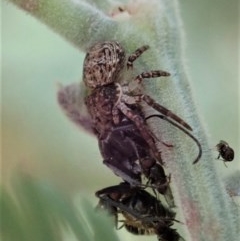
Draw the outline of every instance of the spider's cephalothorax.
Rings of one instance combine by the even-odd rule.
[[[132,67],[135,60],[145,51],[150,47],[148,46],[142,46],[133,53],[125,61],[125,51],[117,41],[107,41],[107,42],[97,43],[89,49],[84,62],[83,78],[85,85],[90,88],[90,93],[86,98],[86,105],[92,118],[93,128],[99,140],[103,140],[115,127],[121,125],[122,120],[125,118],[134,124],[142,137],[146,142],[151,152],[151,156],[155,158],[161,165],[163,162],[161,156],[156,144],[156,140],[152,132],[143,117],[140,103],[144,102],[162,114],[165,118],[165,120],[172,119],[172,121],[176,126],[187,134],[192,130],[186,122],[169,110],[154,101],[150,96],[140,93],[135,93],[130,91],[128,84],[120,85],[122,73],[125,63],[128,68]],[[144,72],[136,76],[133,80],[140,84],[142,80],[146,78],[154,78],[162,76],[167,76],[171,75],[167,72],[159,70],[151,70],[153,71]],[[202,151],[200,145],[196,139],[193,139],[197,142],[199,149],[199,153],[194,162],[195,163],[200,159]],[[136,109],[140,109],[140,111],[136,111]]]
[[[116,220],[116,227],[118,227],[118,223],[122,223],[121,227],[125,227],[128,232],[139,235],[144,235],[157,234],[158,240],[165,241],[184,241],[184,239],[178,234],[176,230],[171,228],[174,223],[176,214],[170,209],[164,206],[160,201],[160,200],[153,196],[145,190],[137,188],[131,188],[128,183],[122,183],[118,185],[105,188],[96,192],[96,196],[100,199],[98,206],[110,212],[110,214],[115,216]],[[123,220],[119,220],[119,215],[123,215]]]
[[[221,157],[222,158],[224,162],[231,162],[234,158],[234,151],[229,145],[226,141],[221,140],[216,146],[217,150],[218,150],[219,154],[217,158],[218,160]]]

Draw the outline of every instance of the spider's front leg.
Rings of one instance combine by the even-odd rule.
[[[159,104],[153,99],[150,96],[146,95],[141,95],[141,99],[147,103],[150,106],[156,110],[164,115],[169,117],[183,126],[187,129],[192,131],[192,129],[185,121],[168,109]],[[142,82],[143,79],[150,78],[155,78],[163,76],[170,76],[170,73],[166,72],[167,71],[155,70],[151,70],[153,71],[144,72],[135,77],[134,82],[135,80],[138,84]],[[137,99],[135,100],[140,101],[142,100],[137,100]]]
[[[193,131],[192,130],[191,126],[186,123],[185,121],[168,109],[161,105],[157,103],[154,99],[147,95],[141,95],[141,99],[145,102],[150,106],[167,117],[169,117],[186,128],[187,129],[191,131]]]

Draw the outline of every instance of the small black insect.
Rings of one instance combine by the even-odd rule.
[[[170,227],[174,224],[176,213],[170,209],[165,207],[158,199],[146,191],[142,189],[136,188],[131,188],[128,183],[122,183],[118,185],[105,188],[96,192],[96,196],[100,199],[98,206],[109,211],[109,213],[115,217],[116,225],[117,229],[120,222],[122,223],[121,227],[125,227],[128,232],[138,235],[157,235],[159,241],[184,241],[184,239],[180,236],[176,230]],[[119,221],[119,215],[122,215],[124,219]]]
[[[224,163],[227,162],[231,162],[234,158],[234,151],[229,145],[226,141],[220,140],[220,142],[216,145],[217,151],[218,149],[219,154],[217,158],[218,160],[221,157],[223,159]]]

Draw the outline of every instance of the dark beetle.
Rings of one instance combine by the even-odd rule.
[[[118,227],[119,220],[119,216],[121,213],[124,219],[125,220],[121,220],[122,226],[126,228],[128,232],[138,235],[148,235],[153,234],[157,235],[159,241],[184,241],[184,239],[178,234],[176,230],[171,228],[174,223],[176,214],[170,209],[166,207],[155,197],[146,191],[142,189],[136,188],[131,188],[128,183],[122,183],[118,185],[105,188],[96,192],[96,196],[100,199],[98,206],[109,211],[109,213],[115,217],[116,223],[116,227]]]

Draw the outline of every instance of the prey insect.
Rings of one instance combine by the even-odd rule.
[[[119,176],[124,180],[128,182],[131,186],[135,186],[142,187],[148,186],[152,187],[154,192],[156,191],[164,196],[169,207],[175,207],[174,200],[171,189],[169,184],[170,178],[166,175],[164,170],[162,166],[151,156],[150,149],[147,142],[141,135],[141,134],[135,125],[128,118],[124,118],[119,125],[114,127],[105,139],[99,141],[99,145],[101,153],[104,159],[103,163],[109,167],[115,174]],[[145,184],[142,183],[142,174],[148,179],[147,183]]]
[[[100,142],[108,137],[110,132],[117,126],[121,125],[124,119],[127,119],[134,124],[140,134],[147,144],[151,152],[151,157],[154,157],[162,166],[163,162],[160,153],[157,147],[157,141],[154,134],[146,123],[141,107],[141,103],[143,102],[162,114],[165,118],[165,120],[170,120],[176,124],[175,126],[184,131],[188,135],[192,129],[187,123],[174,113],[163,106],[157,103],[149,96],[142,93],[135,93],[131,91],[128,84],[121,85],[123,73],[126,64],[127,70],[133,66],[133,62],[144,52],[150,47],[146,45],[141,47],[129,56],[127,60],[125,51],[121,45],[115,41],[106,41],[108,42],[97,43],[90,48],[84,60],[83,79],[85,84],[89,89],[89,94],[85,100],[86,105],[91,117],[94,131]],[[133,80],[139,85],[144,79],[165,76],[165,77],[170,75],[168,72],[159,70],[151,70],[153,71],[144,72],[136,76]],[[198,141],[199,153],[193,163],[197,163],[201,157],[201,146]]]
[[[176,214],[170,209],[166,207],[155,197],[146,191],[142,189],[136,188],[131,188],[128,183],[122,183],[118,185],[105,188],[96,192],[96,196],[100,199],[99,202],[98,207],[106,210],[115,217],[115,224],[117,228],[120,223],[122,223],[121,227],[125,227],[128,232],[138,235],[157,235],[159,241],[185,241],[178,233],[175,229],[171,228],[175,221],[180,222],[175,219]],[[123,220],[119,220],[122,214]]]
[[[234,151],[229,145],[226,141],[220,140],[220,141],[216,146],[217,150],[219,153],[219,154],[217,158],[218,159],[220,159],[220,156],[223,160],[225,165],[225,162],[231,162],[234,158]]]

